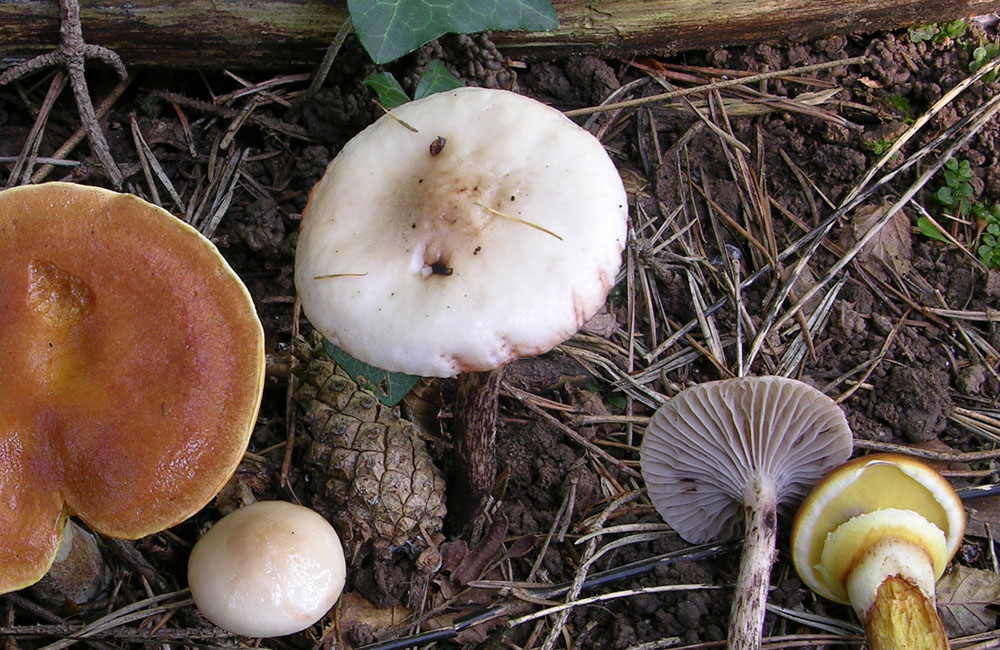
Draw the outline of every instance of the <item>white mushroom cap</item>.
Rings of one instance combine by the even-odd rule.
[[[295,279],[304,312],[319,332],[357,358],[384,369],[428,376],[452,376],[463,372],[489,370],[519,357],[541,354],[566,339],[601,308],[619,269],[627,232],[627,199],[620,177],[600,142],[555,109],[512,92],[462,87],[399,106],[351,140],[330,164],[322,180],[312,190],[297,245]],[[413,133],[397,120],[418,129]]]
[[[213,623],[234,634],[256,637],[269,637],[290,634],[307,628],[325,615],[338,599],[345,583],[346,568],[342,545],[336,532],[323,517],[311,509],[282,501],[256,502],[230,513],[217,522],[196,544],[189,558],[188,578],[192,596],[199,610]]]
[[[658,409],[647,428],[641,448],[641,469],[653,504],[663,518],[683,538],[693,544],[736,536],[744,520],[744,498],[757,476],[768,476],[776,485],[779,504],[786,505],[801,499],[824,474],[850,456],[853,440],[846,418],[835,402],[821,392],[800,381],[774,376],[730,379],[701,384],[682,391]]]

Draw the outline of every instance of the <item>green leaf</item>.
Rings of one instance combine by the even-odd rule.
[[[937,31],[937,27],[932,24],[910,27],[908,31],[911,42],[916,43],[931,40]]]
[[[964,199],[972,197],[974,192],[971,184],[967,183],[961,183],[955,188],[954,195],[960,198]]]
[[[414,386],[419,381],[419,377],[402,373],[392,372],[377,368],[356,359],[337,346],[324,338],[323,345],[325,351],[351,378],[368,388],[377,396],[380,401],[389,406],[397,404]]]
[[[956,39],[962,36],[965,32],[967,28],[966,22],[960,18],[956,20],[947,22],[941,24],[942,32],[949,38]]]
[[[464,86],[463,82],[451,74],[441,60],[432,60],[424,69],[414,93],[414,99],[419,99],[435,93],[443,92]]]
[[[472,33],[490,30],[518,30],[539,31],[554,30],[559,24],[550,0],[348,0],[348,7],[356,34],[374,62],[381,64],[394,60],[447,33]]]
[[[955,200],[954,196],[950,187],[941,187],[933,196],[941,203],[945,205],[950,206],[954,204]]]
[[[924,236],[941,241],[947,242],[948,240],[934,224],[930,220],[925,217],[920,217],[917,221],[917,225],[919,230]]]
[[[410,99],[396,79],[389,72],[382,72],[369,74],[362,82],[376,92],[380,104],[388,110],[409,102]]]
[[[942,172],[947,186],[952,187],[956,187],[959,183],[959,178],[956,172],[949,169],[947,169]]]

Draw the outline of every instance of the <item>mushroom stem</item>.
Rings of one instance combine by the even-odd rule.
[[[488,496],[492,491],[497,469],[495,445],[500,384],[503,376],[504,365],[489,371],[464,373],[459,375],[452,421],[452,435],[455,447],[454,463],[448,493],[448,518],[450,528],[459,531],[466,530],[480,513]]]
[[[746,533],[730,617],[728,633],[728,649],[733,650],[756,650],[760,648],[771,569],[776,556],[777,508],[777,485],[771,477],[759,474],[744,492]]]
[[[869,610],[865,620],[866,639],[870,650],[947,650],[950,646],[941,620],[932,601],[925,596],[921,590],[905,579],[897,575],[889,577],[879,586],[873,607]]]
[[[897,538],[884,540],[867,552],[847,577],[847,587],[851,602],[864,624],[869,647],[873,650],[887,650],[895,647],[904,650],[945,650],[949,647],[946,633],[935,608],[934,589],[934,569],[926,551],[920,547]]]
[[[41,600],[50,604],[61,606],[70,601],[76,605],[82,605],[96,599],[107,587],[110,581],[110,573],[94,536],[71,520],[67,520],[63,528],[60,545],[53,563],[44,577],[31,587],[32,593]]]

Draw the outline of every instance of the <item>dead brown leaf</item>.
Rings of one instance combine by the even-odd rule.
[[[338,602],[340,627],[344,630],[349,630],[360,625],[366,625],[371,633],[378,638],[381,631],[394,628],[405,622],[411,613],[406,607],[398,606],[387,608],[379,608],[373,603],[356,592],[351,591],[343,594]]]
[[[976,634],[996,629],[997,621],[997,606],[1000,602],[1000,575],[992,571],[956,565],[953,570],[944,576],[937,584],[937,605],[948,634],[952,637]]]
[[[1000,497],[993,496],[976,499],[968,502],[967,508],[968,518],[965,534],[980,537],[987,537],[987,525],[996,535],[1000,530]]]
[[[858,253],[855,259],[873,275],[884,281],[889,279],[890,274],[903,275],[908,273],[911,269],[912,248],[910,230],[910,217],[901,209],[892,217]],[[888,199],[881,204],[864,206],[857,209],[850,218],[847,227],[842,231],[839,244],[844,250],[853,247],[890,208],[894,202]]]

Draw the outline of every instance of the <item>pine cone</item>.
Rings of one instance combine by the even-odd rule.
[[[295,343],[298,362],[295,400],[311,438],[305,461],[305,469],[312,483],[314,507],[336,524],[347,545],[356,548],[369,542],[380,556],[400,547],[425,549],[429,542],[423,537],[440,531],[444,514],[444,478],[432,462],[412,423],[399,418],[393,409],[381,403],[372,392],[360,386],[328,357],[317,334],[310,342],[298,338]]]

